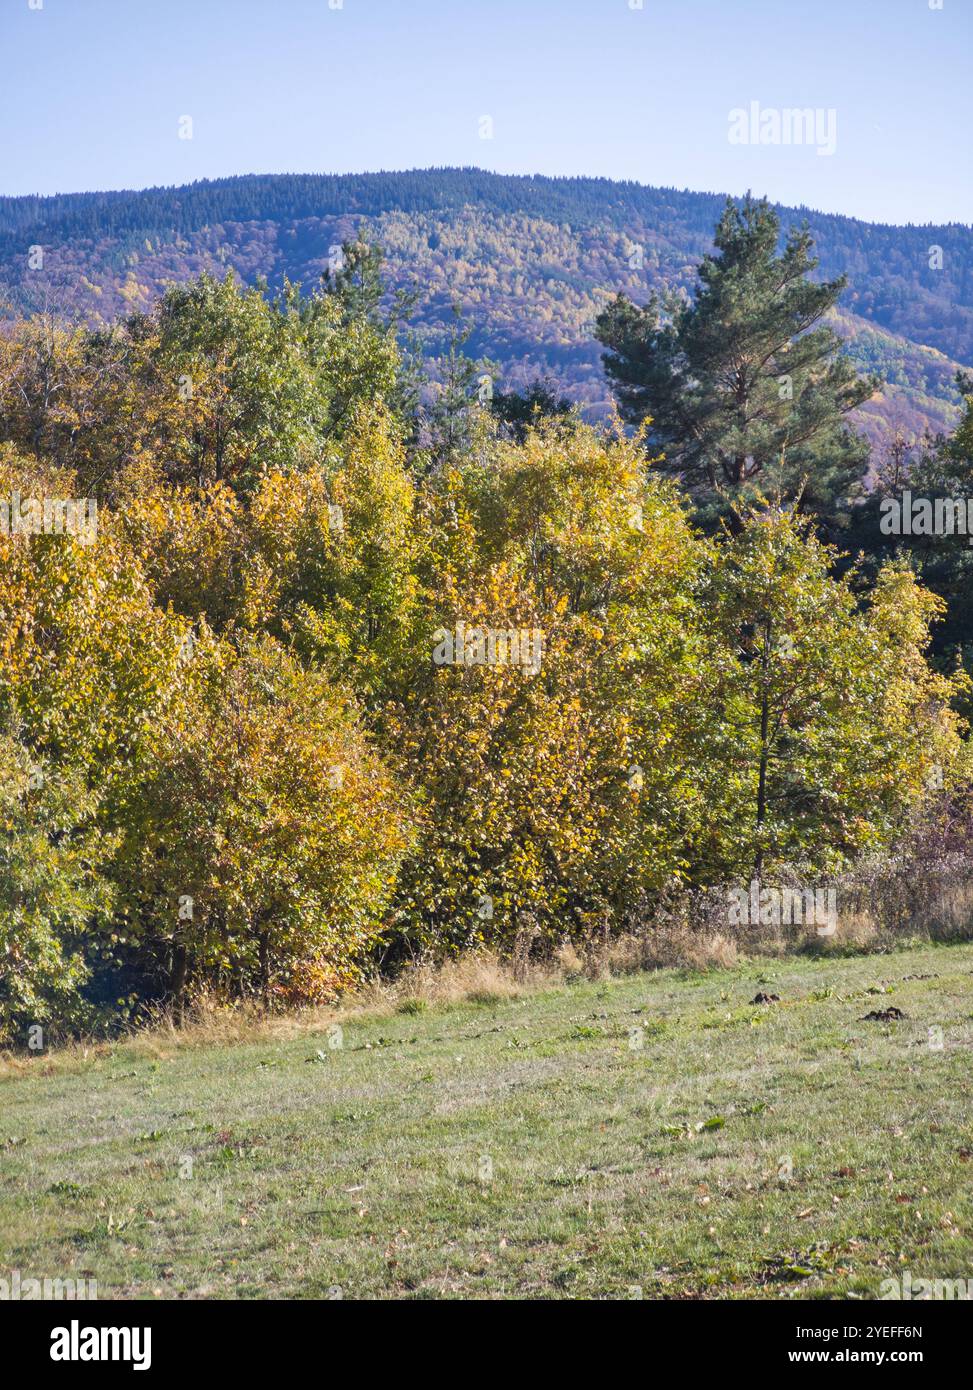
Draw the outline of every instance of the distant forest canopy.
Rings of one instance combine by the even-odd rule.
[[[662,288],[692,290],[698,261],[708,250],[726,196],[601,179],[503,176],[473,168],[365,174],[245,176],[142,191],[0,198],[0,290],[10,313],[48,306],[98,323],[149,306],[165,284],[208,270],[220,274],[232,269],[249,285],[264,277],[272,288],[289,279],[312,289],[327,266],[331,247],[360,235],[381,244],[392,290],[415,284],[419,295],[411,320],[421,348],[434,361],[447,350],[455,304],[460,307],[471,330],[467,350],[495,361],[502,386],[518,386],[544,373],[596,417],[607,413],[611,399],[593,329],[595,317],[618,290],[640,303]],[[973,230],[960,224],[894,227],[798,208],[780,207],[782,230],[806,220],[814,238],[819,278],[849,277],[833,323],[860,369],[878,372],[887,383],[883,398],[861,406],[859,424],[876,444],[898,431],[910,436],[955,426],[955,369],[973,362]],[[30,269],[30,248],[43,248],[42,266]]]

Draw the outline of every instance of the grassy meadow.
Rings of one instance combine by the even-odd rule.
[[[753,961],[708,972],[667,970],[599,981],[582,979],[539,990],[481,989],[448,1005],[413,999],[301,1029],[264,1027],[230,1043],[161,1032],[116,1045],[8,1062],[0,1080],[0,1274],[96,1278],[99,1298],[738,1298],[879,1297],[881,1281],[909,1269],[914,1278],[973,1276],[973,943],[903,949],[885,954]],[[890,1023],[863,1016],[892,1007],[906,1016]],[[779,1002],[751,1003],[757,993],[779,994]]]

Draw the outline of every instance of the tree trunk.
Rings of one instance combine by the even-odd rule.
[[[771,623],[769,619],[764,624],[764,639],[761,660],[761,690],[760,745],[756,817],[757,839],[757,848],[754,865],[754,878],[759,883],[762,876],[764,856],[762,833],[766,817],[767,793],[767,776],[769,757],[768,739],[770,710],[768,685],[770,662]]]
[[[171,987],[173,1014],[176,1023],[181,1026],[184,1018],[184,992],[188,969],[188,955],[185,945],[180,942],[175,942],[173,949],[173,957]]]
[[[269,932],[260,933],[258,950],[259,968],[259,981],[261,996],[266,1007],[270,1001],[270,951]]]

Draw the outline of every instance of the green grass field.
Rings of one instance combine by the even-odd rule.
[[[946,1279],[973,1275],[973,944],[835,959],[789,959],[699,975],[673,971],[347,1021],[339,1048],[324,1034],[215,1047],[124,1046],[96,1055],[34,1060],[0,1082],[0,1275],[97,1278],[99,1297],[464,1297],[879,1297],[881,1280],[901,1274]],[[867,1012],[895,1005],[908,1017],[895,1023],[861,1021]],[[758,989],[781,995],[778,1004],[751,1005]]]

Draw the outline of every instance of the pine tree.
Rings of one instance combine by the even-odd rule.
[[[572,402],[561,394],[556,383],[549,377],[542,376],[536,378],[519,391],[513,388],[505,391],[494,392],[490,405],[506,436],[518,443],[523,443],[530,428],[539,424],[542,420],[569,416],[572,410]]]
[[[438,462],[454,460],[460,453],[471,450],[481,407],[488,407],[492,397],[492,381],[499,369],[497,364],[486,358],[474,359],[467,354],[466,346],[473,333],[473,326],[465,320],[460,303],[454,302],[452,308],[453,318],[446,350],[440,360],[440,384],[426,412],[424,433],[433,456]]]
[[[624,418],[635,425],[650,419],[649,441],[666,452],[663,466],[680,476],[706,511],[722,497],[735,500],[757,490],[791,499],[801,496],[804,508],[826,510],[865,470],[868,442],[850,431],[843,418],[876,391],[878,380],[858,378],[833,329],[821,322],[845,288],[844,278],[817,284],[808,277],[816,266],[808,227],[792,228],[779,255],[780,220],[767,201],[748,198],[740,208],[729,199],[715,234],[716,254],[705,257],[698,270],[699,288],[694,300],[653,296],[644,308],[619,294],[598,317],[596,334],[608,351],[602,357]]]

